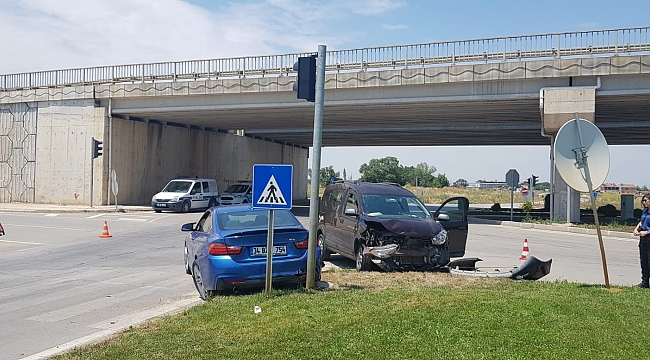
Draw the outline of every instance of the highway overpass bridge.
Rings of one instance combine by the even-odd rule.
[[[298,100],[291,88],[296,77],[291,67],[301,54],[111,66],[0,75],[0,187],[0,202],[23,201],[32,202],[89,203],[90,136],[104,140],[105,156],[95,160],[95,204],[109,202],[109,172],[116,169],[123,203],[145,203],[168,179],[180,173],[216,177],[222,190],[230,182],[248,178],[254,163],[292,163],[295,169],[294,196],[298,199],[306,197],[307,158],[313,137],[313,104]],[[650,27],[550,34],[332,51],[327,54],[322,146],[550,145],[553,132],[576,112],[597,124],[610,144],[646,144],[650,129]]]

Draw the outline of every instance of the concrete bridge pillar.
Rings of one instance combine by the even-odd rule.
[[[553,218],[557,220],[561,220],[573,223],[576,223],[580,221],[580,193],[568,187],[565,181],[561,177],[557,170],[555,172],[555,181],[552,190],[554,194],[554,204],[552,204],[553,212]]]
[[[565,87],[561,88],[544,88],[540,90],[540,109],[542,120],[542,135],[550,138],[552,147],[557,133],[563,124],[575,118],[576,113],[583,119],[595,123],[595,94],[597,87]],[[580,193],[568,187],[566,183],[554,166],[554,159],[552,159],[551,190],[551,214],[553,218],[573,222],[580,222]]]

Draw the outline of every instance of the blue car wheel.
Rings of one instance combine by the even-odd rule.
[[[189,253],[186,245],[184,248],[184,265],[186,273],[190,275],[192,274],[192,270],[190,266],[189,255]]]
[[[210,297],[214,295],[213,291],[206,289],[203,280],[199,266],[197,262],[194,262],[192,269],[193,278],[195,286],[202,300],[206,300]]]

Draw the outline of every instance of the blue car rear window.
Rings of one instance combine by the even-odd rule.
[[[217,217],[218,227],[223,230],[235,230],[255,228],[268,228],[268,210],[248,210],[250,211],[233,212],[218,214]],[[301,226],[300,222],[295,217],[292,213],[287,210],[274,210],[274,228],[290,226]]]

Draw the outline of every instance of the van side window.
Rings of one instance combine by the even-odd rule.
[[[350,192],[348,195],[347,202],[346,200],[345,210],[351,209],[355,211],[356,212],[358,212],[358,205],[356,196],[354,193]]]
[[[337,189],[332,192],[332,199],[333,197],[332,206],[332,210],[338,211],[340,206],[343,194],[343,190],[341,189]]]
[[[194,184],[190,192],[191,195],[198,194],[196,193],[201,193],[201,183],[198,182]]]
[[[332,190],[326,188],[321,201],[320,204],[321,211],[328,211],[330,208],[332,204],[331,193],[332,195]]]
[[[211,192],[210,191],[209,186],[209,183],[207,182],[202,182],[203,188],[203,193]]]

